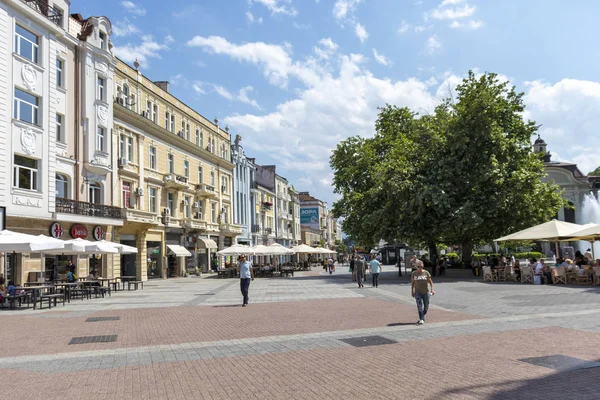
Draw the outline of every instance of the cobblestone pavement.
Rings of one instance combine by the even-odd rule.
[[[239,280],[196,277],[146,282],[144,290],[116,292],[109,298],[78,301],[48,310],[0,310],[0,376],[4,383],[1,398],[28,399],[451,399],[600,399],[600,288],[589,286],[539,286],[505,283],[486,284],[473,279],[435,278],[436,290],[425,326],[415,326],[417,315],[407,276],[399,278],[395,269],[386,267],[378,288],[358,288],[344,267],[331,275],[320,270],[298,273],[292,278],[260,278],[251,283],[249,307],[240,307]]]

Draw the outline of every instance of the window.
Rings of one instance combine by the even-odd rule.
[[[15,88],[14,95],[14,118],[21,121],[27,122],[32,124],[39,125],[39,98],[35,96],[25,92],[19,89]]]
[[[174,133],[175,121],[175,116],[173,113],[170,118],[171,118],[170,123],[170,130],[173,134]]]
[[[123,181],[122,186],[122,207],[126,208],[130,208],[131,206],[131,184],[132,183]]]
[[[170,116],[171,115],[167,112],[165,112],[165,129],[168,130],[169,130]]]
[[[221,182],[221,190],[223,193],[227,193],[227,181],[226,177],[222,177]]]
[[[56,114],[56,141],[59,142],[64,143],[65,141],[65,136],[63,130],[63,121],[64,117],[60,114]]]
[[[158,107],[155,103],[153,106],[152,121],[155,123],[157,123]]]
[[[211,205],[211,222],[214,223],[216,222],[216,203],[212,202]]]
[[[197,128],[196,131],[196,137],[195,142],[197,146],[200,146],[200,132]]]
[[[119,157],[121,158],[125,158],[125,137],[124,135],[120,135],[119,140]]]
[[[184,218],[190,218],[191,197],[184,197]]]
[[[189,178],[189,161],[185,160],[184,163],[184,176],[187,178]]]
[[[223,212],[224,216],[223,214],[224,220],[222,222],[226,224],[228,223],[229,219],[229,207],[227,206],[225,206]]]
[[[17,155],[14,155],[14,176],[13,187],[28,190],[38,190],[38,161],[36,160]]]
[[[147,100],[146,113],[145,117],[149,119],[151,118],[152,104],[149,100]]]
[[[174,196],[172,192],[168,192],[167,195],[167,208],[170,210],[171,214],[172,216],[174,211],[173,205],[174,201]]]
[[[186,126],[186,140],[190,141],[190,126],[188,123]]]
[[[185,137],[184,136],[186,133],[185,125],[186,125],[184,121],[182,119],[181,126],[181,137]]]
[[[107,38],[105,33],[101,31],[99,32],[100,48],[106,50],[106,46]]]
[[[221,156],[222,158],[226,158],[226,149],[225,144],[222,144],[221,147]]]
[[[39,37],[33,33],[18,25],[16,25],[15,30],[15,52],[25,58],[37,64],[38,63],[39,45]]]
[[[201,184],[203,183],[203,169],[200,165],[198,168],[198,183]]]
[[[173,154],[169,154],[168,157],[168,172],[170,173],[174,173],[174,156]]]
[[[68,198],[68,179],[65,175],[57,174],[55,176],[56,196],[57,198],[61,198],[65,199]]]
[[[105,151],[106,145],[105,140],[106,142],[106,133],[105,128],[99,127],[97,128],[96,143],[96,150],[99,151]]]
[[[129,108],[129,102],[130,104],[129,97],[129,90],[128,86],[124,84],[122,87],[122,94],[123,104],[124,106]]]
[[[211,150],[214,154],[217,151],[215,138],[213,136],[212,141]]]
[[[100,100],[105,100],[105,82],[104,78],[98,77],[97,82],[97,99]],[[125,101],[124,105],[127,106],[126,100],[126,96],[124,94],[124,101]]]
[[[199,146],[202,147],[204,147],[203,144],[204,143],[203,138],[203,133],[204,132],[200,131],[200,142]]]
[[[212,171],[210,173],[210,183],[213,187],[215,184],[215,173],[216,172]]]
[[[64,87],[63,77],[64,75],[63,71],[64,67],[64,61],[60,59],[56,58],[56,85],[59,87]]]
[[[101,204],[103,203],[102,198],[102,190],[100,185],[96,182],[91,182],[89,185],[89,202],[95,204]]]
[[[149,187],[149,211],[155,213],[156,213],[157,209],[157,189],[153,187]]]
[[[203,201],[198,201],[198,205],[197,212],[198,212],[197,217],[198,219],[202,219],[203,215]]]
[[[149,168],[155,170],[156,168],[156,148],[152,146],[150,146],[149,149]]]
[[[127,158],[129,162],[133,162],[133,138],[131,137],[127,137]]]

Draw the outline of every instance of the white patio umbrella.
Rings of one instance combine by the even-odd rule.
[[[268,246],[261,245],[257,245],[253,247],[250,249],[254,250],[254,255],[268,255],[268,250],[269,252]]]
[[[254,255],[255,254],[255,250],[249,246],[240,244],[236,244],[232,246],[221,250],[217,252],[217,254],[225,256],[234,256],[242,254]]]
[[[278,243],[274,243],[265,247],[267,247],[267,255],[290,255],[295,253],[292,249],[285,247]]]
[[[496,241],[520,241],[527,240],[550,241],[554,241],[556,246],[556,254],[558,257],[558,241],[559,241],[571,236],[575,232],[582,230],[586,226],[552,219],[551,221],[537,225],[515,233],[493,240]]]
[[[293,253],[302,254],[314,254],[319,253],[314,248],[305,244],[303,244],[290,248],[295,252]]]
[[[43,252],[48,250],[64,248],[62,241],[44,236],[38,236],[20,233],[7,230],[0,231],[0,252],[16,252],[20,253],[27,252]]]
[[[106,254],[116,254],[119,252],[117,248],[107,242],[98,241],[94,242],[79,238],[68,240],[65,243],[70,244],[81,245],[85,247],[85,253]]]
[[[325,249],[327,248],[318,247],[314,249],[318,252],[316,253],[325,254],[331,254],[336,253],[336,251]]]
[[[101,243],[105,245],[111,246],[117,249],[117,252],[121,254],[137,254],[139,250],[135,247],[119,243],[108,241],[103,239],[97,242],[91,242],[94,243]]]

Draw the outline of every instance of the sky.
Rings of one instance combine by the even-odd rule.
[[[597,67],[600,56],[596,48],[600,30],[596,17],[600,12],[600,2],[589,0],[568,1],[550,0],[208,0],[201,1],[181,0],[111,0],[105,1],[71,0],[71,13],[107,16],[113,23],[114,54],[131,64],[138,59],[142,73],[154,81],[170,80],[172,93],[211,121],[217,116],[223,128],[226,123],[232,134],[240,134],[245,152],[263,165],[277,164],[277,174],[287,178],[297,190],[306,191],[330,204],[337,198],[331,185],[333,174],[329,166],[329,155],[340,141],[353,135],[372,136],[378,108],[387,103],[407,107],[421,113],[430,112],[471,69],[480,72],[494,72],[507,79],[525,94],[526,117],[541,125],[539,131],[555,161],[575,162],[584,174],[600,166],[600,80]]]

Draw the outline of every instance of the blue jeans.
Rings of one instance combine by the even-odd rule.
[[[424,320],[425,316],[427,313],[429,306],[430,295],[429,293],[423,294],[415,292],[415,297],[418,309],[419,316],[419,320]]]
[[[378,283],[379,273],[372,273],[372,277],[373,287],[378,287]]]
[[[249,296],[248,297],[250,282],[251,282],[251,278],[241,278],[240,281],[240,286],[243,297],[243,304],[248,304]]]

